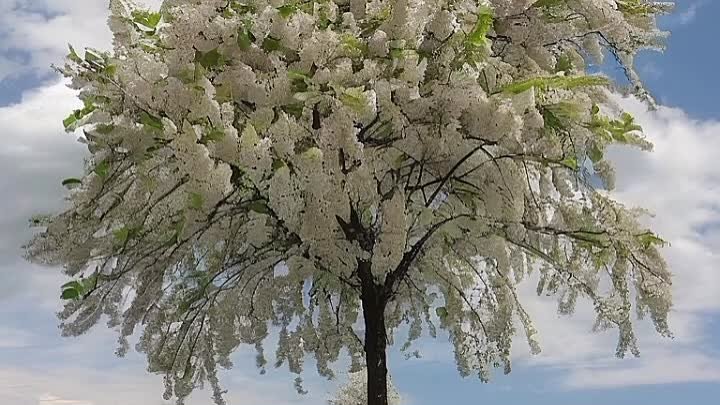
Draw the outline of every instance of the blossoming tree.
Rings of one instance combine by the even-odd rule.
[[[328,405],[368,405],[367,390],[367,374],[365,368],[360,371],[352,373],[350,373],[347,383],[340,388],[333,398],[328,401]],[[388,377],[387,387],[388,393],[388,405],[401,405],[401,398],[391,381],[390,377]]]
[[[659,333],[669,335],[670,275],[657,249],[664,242],[637,222],[638,211],[623,207],[604,191],[612,188],[612,170],[603,153],[609,144],[651,148],[631,116],[612,107],[610,79],[586,71],[608,54],[624,69],[631,92],[653,104],[632,67],[637,50],[662,47],[664,34],[656,29],[655,17],[669,9],[669,4],[635,0],[166,0],[159,13],[142,10],[127,1],[112,0],[109,24],[114,36],[113,52],[71,50],[64,72],[85,104],[63,121],[68,131],[82,129],[90,154],[85,175],[63,181],[70,191],[70,208],[58,215],[35,220],[43,229],[28,246],[28,257],[37,262],[62,266],[73,280],[63,286],[64,311],[60,315],[65,335],[79,335],[106,316],[120,335],[120,355],[128,349],[127,338],[141,328],[137,349],[147,354],[150,371],[165,374],[166,396],[184,399],[196,386],[209,381],[217,404],[223,401],[216,370],[231,367],[230,356],[242,343],[256,346],[258,368],[266,368],[263,342],[273,336],[276,364],[300,375],[306,354],[314,355],[318,373],[331,378],[333,364],[347,351],[355,369],[366,366],[368,404],[388,404],[386,350],[400,327],[409,329],[404,351],[426,330],[433,337],[439,327],[449,334],[460,373],[486,380],[494,366],[510,371],[510,341],[519,328],[537,353],[536,332],[516,290],[517,283],[537,272],[539,293],[556,294],[560,312],[570,314],[578,299],[590,300],[597,314],[596,328],[618,328],[617,356],[637,352],[632,313],[649,314]]]

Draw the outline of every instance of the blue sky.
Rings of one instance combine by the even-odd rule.
[[[717,73],[720,60],[717,41],[720,36],[720,25],[717,20],[720,15],[720,2],[712,0],[681,0],[676,2],[677,8],[675,14],[661,18],[662,27],[673,32],[668,41],[668,48],[664,54],[646,53],[638,58],[637,65],[648,86],[665,105],[681,108],[694,117],[708,119],[720,117],[720,105],[715,98],[720,86],[720,78]]]
[[[622,106],[636,115],[657,147],[653,154],[622,150],[613,153],[619,174],[616,197],[630,204],[644,205],[657,215],[646,220],[673,244],[664,252],[675,273],[676,308],[671,319],[676,338],[672,341],[657,338],[646,324],[639,325],[642,355],[641,359],[614,360],[614,334],[591,334],[591,309],[581,307],[572,319],[557,317],[552,300],[525,292],[527,307],[539,325],[544,352],[532,358],[521,341],[515,347],[515,369],[509,377],[497,374],[491,384],[458,377],[447,340],[420,340],[423,359],[406,361],[397,353],[391,353],[391,370],[407,405],[491,403],[500,405],[543,404],[566,405],[674,405],[682,401],[708,405],[720,398],[720,168],[716,159],[720,144],[720,82],[716,73],[720,55],[716,42],[720,35],[720,2],[713,0],[678,1],[677,13],[662,20],[663,27],[673,31],[666,54],[643,54],[637,65],[663,108],[650,114],[635,100],[620,100]],[[59,308],[58,287],[62,280],[57,270],[32,266],[21,260],[19,246],[30,236],[26,219],[34,213],[52,211],[62,206],[61,179],[77,175],[82,168],[83,148],[72,135],[62,133],[60,121],[77,103],[72,92],[49,73],[48,65],[60,61],[67,43],[103,47],[110,41],[105,25],[105,0],[0,0],[0,126],[3,130],[0,146],[0,325],[0,403],[14,405],[161,405],[161,379],[144,373],[144,360],[136,354],[124,359],[114,358],[115,334],[101,327],[80,338],[59,338],[54,312]],[[289,404],[320,404],[336,385],[313,377],[311,362],[306,376],[310,394],[299,398],[294,392],[290,375],[281,369],[258,377],[250,351],[237,354],[236,368],[224,374],[232,405]],[[209,404],[207,393],[195,394],[189,405]]]

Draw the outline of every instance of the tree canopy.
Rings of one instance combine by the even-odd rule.
[[[639,49],[661,48],[665,35],[656,28],[655,16],[669,10],[670,4],[633,0],[166,0],[159,12],[143,10],[126,1],[112,0],[109,24],[115,38],[112,52],[72,49],[61,72],[71,79],[85,105],[63,121],[68,132],[81,129],[90,154],[85,174],[62,182],[70,189],[68,210],[35,221],[44,228],[28,245],[28,257],[39,263],[62,265],[72,280],[61,288],[66,307],[60,315],[64,335],[83,334],[104,317],[120,334],[119,355],[129,350],[128,337],[139,331],[137,349],[147,355],[150,371],[166,375],[166,397],[183,399],[198,385],[210,383],[217,403],[224,402],[216,370],[231,367],[230,355],[243,343],[257,348],[257,367],[265,371],[264,341],[273,338],[276,366],[285,365],[300,379],[307,353],[313,355],[319,375],[333,377],[333,364],[346,352],[355,371],[367,364],[369,404],[387,405],[385,351],[398,329],[407,327],[406,352],[425,330],[434,337],[440,328],[449,333],[459,372],[486,380],[495,366],[509,373],[511,338],[520,331],[537,354],[536,330],[518,295],[516,285],[536,272],[538,293],[557,295],[560,313],[571,314],[578,299],[590,300],[597,314],[596,329],[618,328],[617,356],[638,352],[633,317],[649,315],[659,333],[669,335],[670,274],[658,250],[665,242],[638,222],[639,212],[611,199],[612,168],[603,153],[613,143],[651,149],[632,117],[613,106],[611,93],[622,89],[605,76],[587,72],[609,55],[624,69],[629,91],[653,104],[631,64]]]

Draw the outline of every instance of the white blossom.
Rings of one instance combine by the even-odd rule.
[[[328,400],[329,405],[368,405],[366,393],[367,370],[363,369],[360,371],[349,373],[347,382],[339,388],[338,392],[334,394],[332,399]],[[388,405],[400,405],[402,402],[401,398],[390,378],[388,380]]]

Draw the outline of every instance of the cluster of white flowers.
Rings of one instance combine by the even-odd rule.
[[[599,175],[610,188],[612,172],[602,153],[612,143],[649,147],[630,115],[606,115],[608,78],[586,73],[587,65],[608,51],[622,65],[636,94],[647,96],[632,66],[632,57],[639,49],[659,47],[665,34],[655,28],[655,17],[669,8],[668,4],[635,0],[166,0],[158,13],[142,10],[125,0],[112,0],[110,26],[115,36],[113,53],[72,51],[62,72],[71,78],[86,106],[64,121],[68,131],[83,127],[92,157],[83,179],[70,179],[72,208],[50,220],[48,227],[28,246],[31,259],[64,266],[75,280],[64,287],[63,297],[70,300],[61,318],[67,334],[83,333],[107,313],[111,326],[121,327],[121,353],[137,325],[144,325],[138,349],[148,354],[151,370],[166,374],[167,395],[182,398],[204,380],[214,385],[216,402],[223,401],[215,369],[230,366],[229,356],[242,342],[258,348],[258,367],[266,367],[262,343],[276,326],[280,331],[276,361],[299,375],[305,354],[314,353],[320,374],[332,376],[330,366],[346,348],[356,361],[364,348],[356,333],[364,287],[374,289],[382,300],[388,332],[410,323],[409,343],[417,339],[424,324],[434,335],[433,308],[454,342],[459,371],[486,379],[498,363],[510,370],[510,341],[519,321],[535,351],[534,329],[515,292],[515,285],[536,268],[542,273],[538,291],[557,293],[561,312],[569,313],[580,296],[595,302],[599,327],[619,327],[618,355],[636,351],[630,309],[633,296],[641,313],[649,312],[661,334],[668,334],[669,273],[657,249],[663,241],[637,224],[633,213],[591,187]],[[126,311],[120,303],[130,293],[131,305]],[[610,288],[603,292],[601,278],[610,278]]]
[[[368,401],[366,396],[367,374],[367,370],[363,369],[360,371],[349,373],[348,380],[328,402],[329,405],[367,405]],[[388,378],[387,391],[388,389],[388,405],[401,405],[401,397],[390,378]]]

